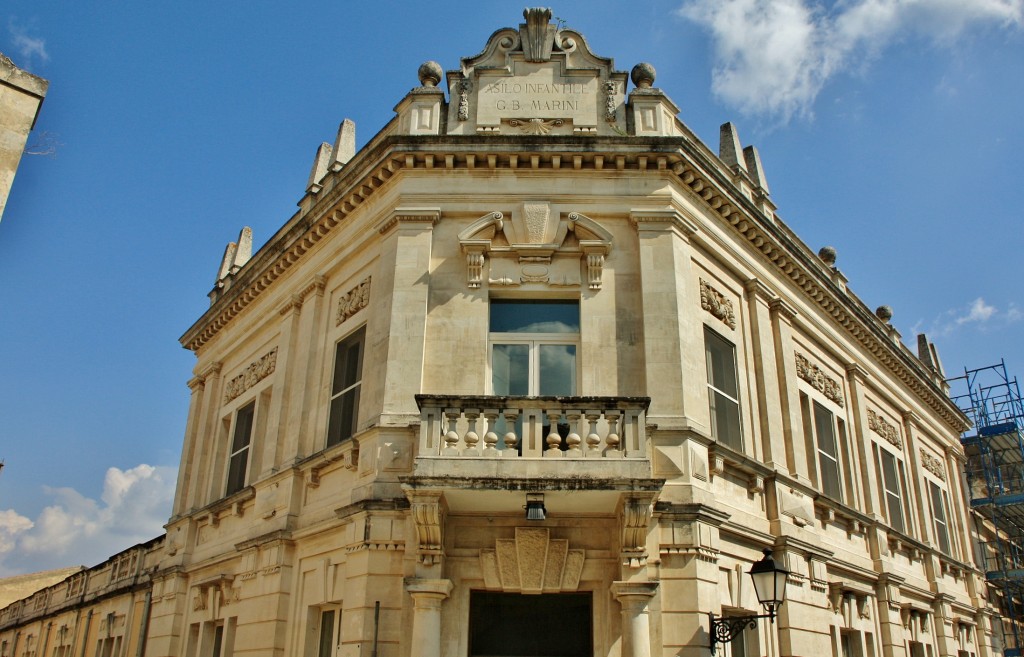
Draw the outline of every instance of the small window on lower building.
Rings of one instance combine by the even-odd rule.
[[[245,487],[255,413],[255,400],[240,409],[236,412],[229,455],[229,462],[226,495],[231,495]]]
[[[311,629],[310,639],[311,643],[306,653],[308,657],[336,657],[340,654],[341,638],[341,621],[342,611],[339,607],[319,608],[311,609],[311,620],[314,625]]]

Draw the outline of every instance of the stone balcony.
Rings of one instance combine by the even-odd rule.
[[[450,505],[480,511],[497,511],[521,508],[520,496],[506,497],[510,491],[544,491],[573,498],[566,506],[594,511],[614,509],[621,494],[660,489],[663,482],[653,479],[647,438],[646,413],[650,399],[645,397],[527,397],[416,395],[421,415],[420,431],[413,475],[403,480],[409,489],[443,491]]]

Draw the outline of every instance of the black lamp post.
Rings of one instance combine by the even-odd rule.
[[[766,609],[767,614],[717,618],[710,612],[710,647],[713,654],[718,642],[730,642],[747,627],[755,629],[757,619],[766,618],[773,624],[777,609],[785,601],[786,584],[789,571],[783,568],[772,559],[770,549],[764,548],[764,558],[754,564],[748,574],[751,576],[758,601]]]

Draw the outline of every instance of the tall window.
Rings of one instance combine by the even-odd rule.
[[[836,436],[836,421],[832,413],[818,402],[813,402],[813,422],[816,448],[818,456],[819,484],[824,494],[838,501],[842,501],[842,485],[838,446]]]
[[[577,394],[577,353],[580,323],[578,300],[524,300],[492,299],[490,309],[491,377],[493,395],[520,395],[569,396]]]
[[[939,550],[945,554],[951,554],[951,546],[947,520],[948,514],[947,510],[948,506],[946,499],[945,493],[935,482],[928,481],[930,504],[933,518],[936,538]]]
[[[230,495],[245,487],[255,412],[255,400],[236,412],[229,457],[229,464],[226,494]]]
[[[906,532],[906,527],[903,510],[901,490],[904,488],[901,484],[902,475],[902,465],[890,451],[880,449],[881,480],[890,526],[900,532]]]
[[[365,326],[361,328],[337,344],[336,349],[328,428],[327,446],[335,445],[354,436],[357,424],[365,341]]]
[[[707,377],[711,420],[711,433],[716,440],[736,450],[742,450],[742,437],[741,433],[735,346],[705,326],[705,342]]]

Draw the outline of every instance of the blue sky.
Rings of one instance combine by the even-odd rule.
[[[259,246],[291,215],[302,194],[317,145],[333,139],[340,120],[351,117],[361,146],[391,117],[394,105],[415,84],[418,65],[431,58],[449,70],[481,50],[492,31],[521,21],[522,2],[481,2],[423,6],[392,2],[360,3],[110,3],[7,0],[0,10],[0,51],[51,84],[30,145],[56,145],[56,154],[24,156],[0,226],[0,459],[0,575],[99,562],[115,551],[157,534],[167,516],[185,423],[193,358],[176,340],[204,310],[224,246],[249,224]],[[1024,302],[1018,264],[1024,250],[1018,180],[1024,131],[1024,0],[846,0],[832,4],[802,0],[657,0],[638,6],[625,2],[561,2],[552,11],[624,71],[643,60],[657,67],[657,83],[681,108],[680,118],[715,149],[721,122],[734,121],[744,143],[758,146],[779,214],[813,249],[832,244],[851,288],[870,307],[892,305],[895,325],[911,346],[922,329],[937,343],[948,373],[1000,361],[1024,377]]]

